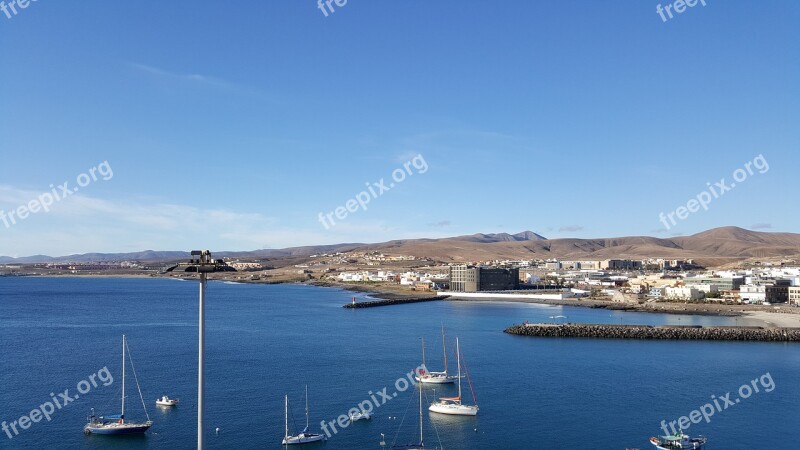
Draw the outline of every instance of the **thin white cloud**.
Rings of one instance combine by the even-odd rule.
[[[198,74],[184,74],[172,72],[144,64],[129,62],[128,65],[141,71],[158,77],[170,79],[175,81],[195,83],[196,84],[203,84],[220,88],[231,89],[236,89],[239,87],[232,83],[210,76]]]
[[[37,254],[60,256],[79,253],[101,252],[108,253],[154,250],[188,250],[201,247],[219,251],[236,251],[356,242],[367,243],[381,242],[391,239],[407,239],[427,237],[446,237],[445,231],[407,231],[385,221],[344,221],[327,230],[315,220],[311,220],[303,227],[284,225],[274,218],[262,214],[160,202],[150,198],[119,199],[107,200],[87,195],[81,192],[54,203],[48,212],[41,211],[6,228],[0,221],[0,255],[27,256]],[[41,192],[0,185],[0,209],[8,212],[37,198]]]
[[[247,96],[256,98],[274,103],[278,103],[274,97],[251,87],[232,82],[216,77],[208,75],[196,73],[182,73],[174,72],[145,64],[133,62],[127,62],[126,64],[139,72],[161,80],[166,80],[173,83],[186,86],[204,87]]]
[[[126,245],[133,239],[148,249],[182,249],[208,241],[231,250],[248,250],[253,241],[245,237],[265,233],[277,227],[277,220],[257,213],[244,213],[216,208],[201,208],[193,206],[148,201],[120,200],[111,201],[81,194],[72,195],[54,203],[47,212],[41,210],[21,220],[17,219],[7,227],[0,221],[0,247],[2,253],[27,254],[42,253],[57,255],[80,252],[130,250]],[[0,209],[9,212],[37,198],[42,192],[20,189],[9,186],[0,186]]]

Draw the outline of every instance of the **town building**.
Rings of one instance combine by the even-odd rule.
[[[773,303],[787,303],[789,300],[789,289],[791,286],[791,281],[787,280],[776,280],[774,285],[766,286],[766,302]]]
[[[800,306],[800,286],[790,286],[788,290],[789,300],[790,304],[797,306]]]
[[[730,277],[688,277],[683,280],[685,285],[706,284],[715,285],[719,291],[725,290],[738,290],[744,283],[744,276],[732,276]]]
[[[766,286],[762,285],[756,285],[749,284],[740,286],[739,293],[740,298],[742,302],[747,303],[762,304],[766,299]]]
[[[607,260],[599,261],[599,269],[606,270],[637,270],[642,268],[642,261],[611,259]]]
[[[519,277],[519,268],[492,268],[479,266],[475,267],[463,265],[450,267],[450,290],[458,292],[498,291],[503,290],[516,290],[520,288]]]
[[[664,288],[663,294],[661,297],[662,300],[684,300],[688,301],[695,300],[700,300],[705,298],[705,292],[702,291],[694,287],[682,286],[677,287],[668,287]]]

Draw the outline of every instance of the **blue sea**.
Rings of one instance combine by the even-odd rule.
[[[209,282],[207,291],[206,448],[279,448],[284,432],[284,394],[289,394],[292,432],[305,427],[304,388],[309,387],[311,430],[319,432],[321,421],[330,422],[360,403],[378,398],[373,419],[338,428],[327,442],[309,448],[378,450],[383,433],[387,444],[411,443],[418,434],[418,391],[398,381],[421,362],[421,336],[425,337],[428,369],[441,370],[442,359],[440,328],[443,323],[448,337],[449,368],[454,372],[453,341],[458,336],[479,409],[478,418],[438,417],[426,409],[423,415],[426,446],[453,449],[598,449],[652,448],[647,438],[663,432],[660,424],[680,418],[723,396],[741,401],[688,428],[688,434],[709,436],[709,449],[794,449],[800,414],[800,345],[780,343],[594,340],[529,338],[504,334],[502,330],[513,323],[551,321],[550,316],[564,315],[569,322],[646,324],[735,324],[732,318],[664,315],[512,303],[434,302],[357,310],[343,309],[354,293],[302,285],[255,285]],[[198,282],[165,279],[49,278],[0,278],[0,421],[11,423],[68,389],[72,397],[81,382],[106,367],[115,380],[107,386],[100,382],[63,408],[16,434],[0,432],[0,448],[194,448],[196,436],[197,304]],[[129,438],[86,436],[81,432],[91,407],[101,414],[119,414],[121,382],[121,335],[126,335],[145,403],[154,424],[146,436]],[[132,376],[127,377],[127,418],[145,419],[145,413]],[[423,388],[424,402],[455,393],[455,387]],[[154,401],[164,393],[182,400],[178,408],[158,410]],[[739,387],[755,380],[760,390],[740,399]],[[471,404],[470,385],[464,379],[464,398]]]

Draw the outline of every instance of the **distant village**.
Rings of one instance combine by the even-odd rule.
[[[571,261],[548,260],[518,261],[499,260],[437,266],[431,270],[421,271],[362,270],[336,273],[337,281],[350,283],[367,282],[393,282],[419,290],[438,290],[456,292],[562,291],[568,293],[564,297],[606,296],[609,300],[625,301],[716,302],[751,304],[789,304],[800,307],[800,267],[775,266],[767,264],[746,269],[707,271],[690,260],[669,260],[663,259],[631,260],[610,259],[606,260]]]
[[[444,263],[408,255],[391,255],[379,252],[348,252],[306,256],[298,263],[281,266],[274,261],[225,260],[238,271],[229,275],[240,281],[259,282],[316,281],[347,285],[393,285],[404,290],[466,295],[473,293],[480,295],[518,293],[522,294],[557,293],[560,298],[581,298],[588,297],[619,302],[677,302],[742,304],[787,305],[800,306],[800,266],[792,263],[762,262],[728,270],[707,270],[690,259],[676,260],[656,258],[640,260],[622,259],[588,260],[499,260]],[[164,263],[145,263],[134,261],[121,261],[84,264],[58,264],[0,265],[0,275],[112,275],[116,273],[146,273],[157,277],[165,268]]]

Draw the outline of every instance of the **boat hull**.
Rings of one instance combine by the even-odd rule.
[[[85,426],[84,431],[88,434],[111,435],[123,435],[144,434],[152,425],[152,423],[146,423],[142,424],[132,423],[118,424],[112,424]]]
[[[468,416],[476,416],[478,411],[478,406],[472,405],[446,404],[440,403],[434,403],[429,407],[429,411],[442,414]]]
[[[427,384],[452,384],[456,382],[457,377],[452,377],[443,375],[439,376],[424,376],[420,377],[419,375],[415,376],[415,380],[420,383]]]
[[[301,435],[285,437],[282,442],[283,445],[298,445],[319,442],[324,440],[324,435],[309,434],[307,435],[303,434],[299,434]]]
[[[686,439],[670,442],[659,439],[655,437],[650,438],[650,442],[657,450],[700,450],[705,448],[707,441],[706,437],[690,438],[687,435]]]

